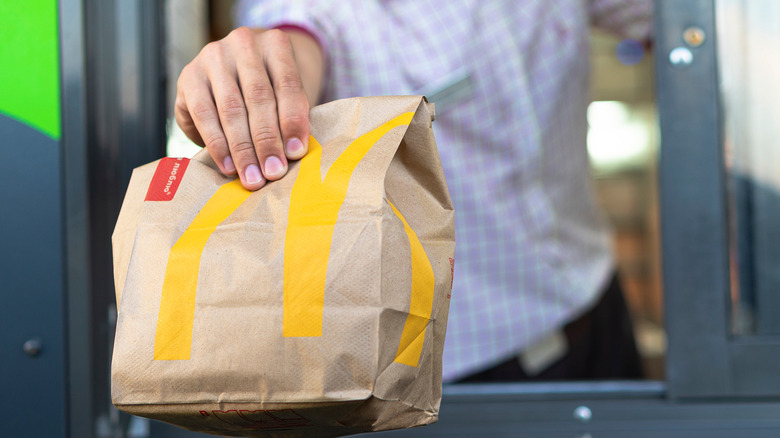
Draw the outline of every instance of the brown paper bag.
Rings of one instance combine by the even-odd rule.
[[[113,234],[116,292],[119,314],[112,366],[112,398],[115,405],[126,412],[169,422],[192,430],[231,436],[332,436],[429,424],[436,421],[441,397],[441,361],[453,271],[454,241],[453,211],[431,129],[433,113],[422,97],[347,98],[312,109],[310,150],[305,158],[291,165],[287,176],[254,192],[245,191],[237,180],[222,175],[205,150],[191,160],[168,158],[135,169]]]

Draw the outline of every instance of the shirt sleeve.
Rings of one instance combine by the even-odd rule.
[[[589,12],[592,24],[595,26],[617,34],[623,37],[645,42],[649,42],[652,36],[652,19],[653,5],[651,0],[589,0]]]
[[[324,45],[326,41],[326,29],[321,18],[314,18],[321,14],[316,14],[316,2],[288,0],[284,1],[254,0],[239,0],[234,7],[234,22],[239,26],[270,28],[289,27],[295,27],[303,30],[315,37],[320,45]]]
[[[312,36],[317,42],[322,50],[327,73],[332,48],[337,44],[338,31],[330,15],[338,11],[331,2],[319,0],[239,0],[235,5],[233,10],[235,23],[239,26],[245,26],[253,28],[296,28]],[[327,84],[327,80],[323,83]]]

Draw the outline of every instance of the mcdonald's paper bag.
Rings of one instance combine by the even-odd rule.
[[[290,164],[288,175],[254,192],[245,191],[235,178],[223,176],[204,150],[190,160],[166,158],[135,169],[113,234],[116,292],[119,311],[112,367],[112,396],[115,406],[130,413],[169,422],[196,431],[233,436],[332,436],[429,424],[436,421],[441,394],[441,363],[453,269],[454,241],[453,211],[431,129],[432,112],[423,97],[372,97],[335,101],[312,109],[309,153],[301,160]]]

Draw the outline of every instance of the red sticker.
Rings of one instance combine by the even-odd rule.
[[[173,199],[182,178],[190,160],[187,158],[175,158],[167,157],[161,159],[156,169],[148,189],[146,196],[145,201],[169,201]]]

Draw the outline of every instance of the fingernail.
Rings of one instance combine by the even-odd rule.
[[[275,156],[271,156],[266,159],[264,170],[267,176],[276,176],[284,170],[284,166],[280,160]]]
[[[263,181],[263,177],[257,165],[251,164],[246,168],[245,173],[245,177],[246,181],[250,184],[254,184],[259,183]]]
[[[289,139],[286,146],[287,153],[292,156],[297,156],[303,153],[304,149],[304,146],[302,142],[299,138],[294,137]]]
[[[223,167],[224,171],[230,173],[235,171],[235,166],[233,161],[231,157],[227,156],[223,161]]]

